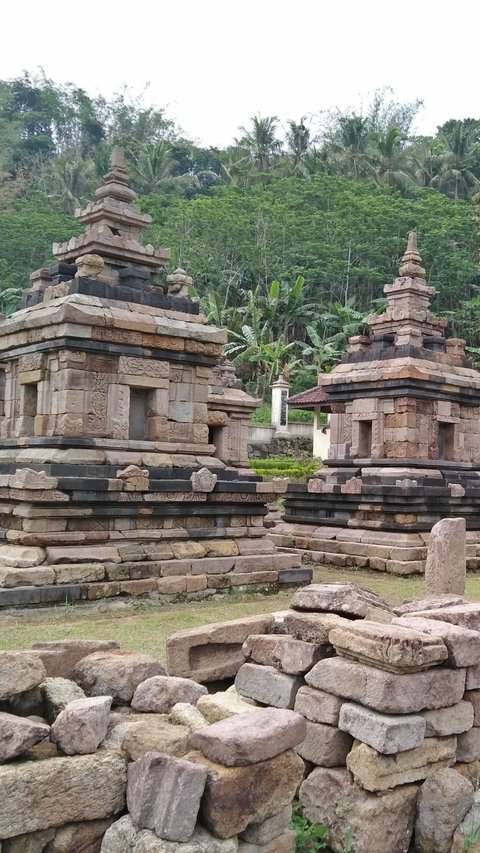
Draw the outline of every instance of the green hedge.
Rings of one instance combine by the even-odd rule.
[[[320,462],[313,460],[302,460],[286,458],[279,458],[273,457],[264,459],[254,459],[250,460],[250,466],[255,473],[265,479],[270,479],[274,477],[287,477],[293,480],[300,480],[305,479],[313,475],[320,466]]]

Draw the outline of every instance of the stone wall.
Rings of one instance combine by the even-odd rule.
[[[305,459],[311,459],[313,452],[313,440],[311,437],[299,436],[285,437],[287,436],[276,436],[266,443],[249,441],[248,446],[248,458],[259,459],[274,457]]]

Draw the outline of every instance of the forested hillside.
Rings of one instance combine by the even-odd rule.
[[[361,330],[373,302],[380,310],[383,285],[394,276],[409,230],[416,229],[429,280],[437,289],[436,311],[449,313],[453,334],[464,335],[473,347],[480,344],[479,242],[475,203],[480,186],[480,120],[449,121],[432,137],[416,137],[411,131],[419,104],[398,104],[388,91],[378,93],[363,114],[329,114],[315,134],[304,117],[289,121],[284,128],[275,116],[254,117],[227,149],[203,149],[186,138],[161,109],[148,108],[124,91],[110,100],[91,97],[73,85],[59,87],[45,78],[25,77],[0,83],[0,309],[9,314],[15,308],[30,271],[50,261],[50,244],[79,231],[72,212],[91,198],[106,170],[112,145],[123,145],[140,206],[154,217],[145,239],[173,249],[173,264],[183,266],[194,276],[203,309],[212,320],[230,328],[229,352],[252,389],[261,395],[283,365],[288,365],[295,388],[314,383],[317,369],[328,369],[339,358],[347,336]]]

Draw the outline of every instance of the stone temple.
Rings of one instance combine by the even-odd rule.
[[[299,554],[278,553],[266,536],[263,518],[276,495],[274,485],[261,482],[245,467],[248,418],[256,402],[239,389],[221,355],[227,332],[209,325],[187,293],[191,279],[180,269],[158,284],[170,253],[140,243],[139,236],[152,219],[135,206],[121,151],[114,151],[110,170],[94,201],[76,215],[86,233],[53,247],[57,265],[34,273],[21,310],[0,323],[1,450],[0,470],[0,606],[29,605],[126,595],[148,595],[166,600],[204,597],[232,587],[267,588],[309,580],[312,572],[300,566]]]
[[[341,363],[328,374],[321,374],[322,409],[331,412],[331,445],[325,465],[306,485],[290,484],[286,498],[284,521],[275,527],[271,539],[279,545],[303,550],[316,561],[339,566],[357,565],[400,574],[424,571],[429,531],[443,517],[466,517],[467,529],[467,567],[480,567],[480,373],[469,365],[463,340],[445,337],[447,321],[430,313],[430,302],[436,291],[426,283],[425,272],[417,247],[416,233],[411,232],[396,281],[383,288],[388,301],[385,313],[369,317],[370,334],[349,339],[349,348]]]

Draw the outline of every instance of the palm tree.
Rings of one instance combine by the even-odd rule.
[[[480,186],[480,145],[478,141],[478,129],[474,123],[453,121],[442,129],[440,136],[444,149],[440,155],[440,168],[438,174],[431,180],[430,185],[439,189],[456,200],[467,197],[473,192],[477,191]]]
[[[133,169],[134,173],[141,192],[152,193],[159,189],[164,181],[170,177],[175,166],[175,162],[173,158],[170,144],[163,139],[153,144],[141,144],[138,156],[134,158]]]
[[[252,125],[250,131],[242,126],[240,129],[244,135],[238,140],[235,141],[237,145],[246,149],[250,157],[250,159],[262,176],[262,182],[265,182],[265,177],[269,170],[275,157],[280,153],[281,147],[281,143],[276,134],[278,122],[278,117],[274,116],[267,117],[255,116],[251,119]]]
[[[414,140],[409,150],[412,171],[417,184],[423,187],[432,186],[432,181],[439,173],[441,165],[441,143],[436,139],[429,137]]]
[[[409,168],[405,151],[403,147],[404,136],[398,128],[391,126],[384,132],[375,135],[372,140],[370,161],[372,168],[372,174],[376,183],[380,186],[396,189],[403,189],[415,182]]]
[[[305,124],[305,116],[302,116],[298,124],[293,120],[288,120],[288,131],[286,136],[286,140],[289,154],[293,168],[293,172],[303,175],[308,173],[305,167],[305,160],[310,148],[311,136],[309,128]]]
[[[368,162],[367,151],[371,132],[368,118],[357,115],[341,116],[338,121],[338,126],[330,146],[334,157],[340,168],[340,171],[356,180],[363,178],[368,170]]]

